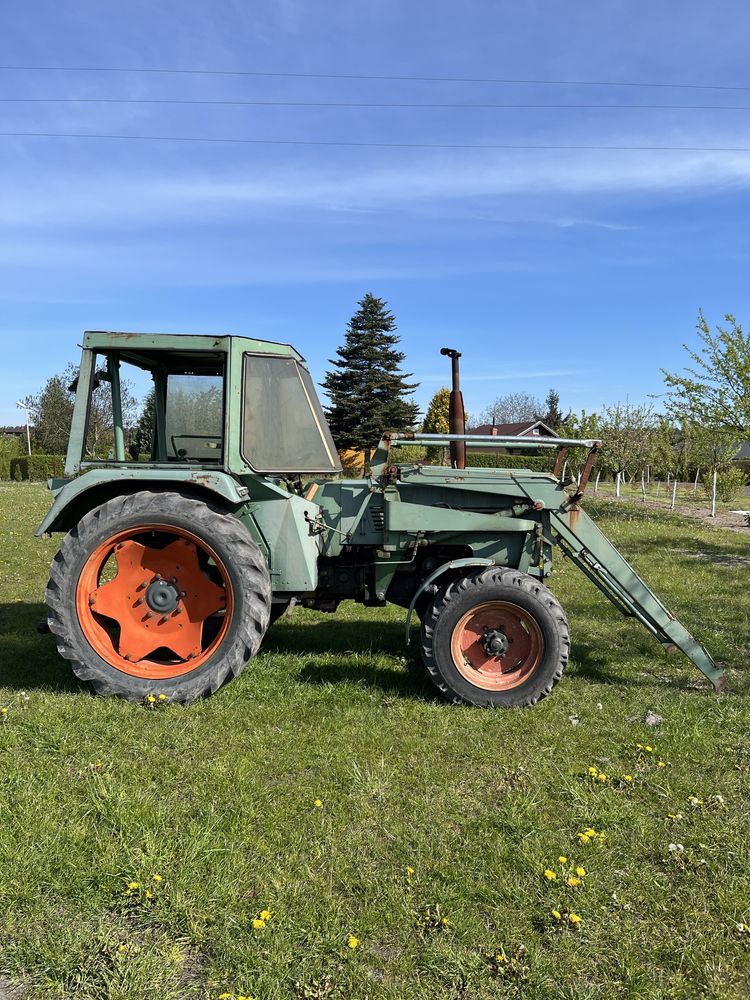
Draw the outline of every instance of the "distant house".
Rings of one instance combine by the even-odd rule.
[[[551,437],[559,437],[554,430],[540,420],[499,424],[486,424],[471,428],[468,433],[472,435],[493,436],[510,436],[522,438]],[[492,449],[477,447],[472,447],[473,451],[478,452],[518,454],[522,454],[524,450],[521,444],[520,448],[509,447],[505,449]]]
[[[26,429],[23,424],[22,426],[0,426],[0,436],[9,435],[19,437],[25,436]]]

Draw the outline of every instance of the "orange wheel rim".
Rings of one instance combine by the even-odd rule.
[[[191,532],[174,526],[155,523],[135,526],[112,535],[91,553],[81,571],[76,590],[76,607],[78,619],[85,638],[97,654],[113,667],[130,675],[150,679],[167,679],[190,672],[204,664],[221,644],[229,627],[233,612],[232,587],[225,567],[213,549]]]
[[[451,652],[453,661],[460,674],[475,686],[490,691],[504,691],[520,685],[534,673],[541,659],[544,643],[540,628],[534,617],[522,607],[508,602],[496,601],[484,603],[473,608],[460,619],[454,628],[451,639]]]

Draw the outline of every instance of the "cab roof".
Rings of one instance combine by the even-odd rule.
[[[291,345],[270,341],[227,334],[212,335],[110,331],[85,331],[82,347],[99,352],[116,352],[120,359],[148,370],[166,363],[168,367],[187,365],[196,371],[202,367],[213,368],[235,348],[242,352],[258,354],[290,357],[304,363],[304,359]],[[161,352],[169,353],[169,358],[165,358]]]

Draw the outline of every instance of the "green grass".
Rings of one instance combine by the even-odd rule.
[[[3,572],[0,587],[0,705],[9,708],[0,727],[0,992],[19,982],[28,997],[207,999],[225,992],[262,999],[309,997],[404,1000],[444,998],[740,998],[750,992],[750,935],[737,931],[738,922],[750,922],[750,857],[747,809],[750,750],[748,682],[750,539],[627,504],[592,504],[605,531],[728,670],[733,694],[719,699],[686,660],[666,657],[639,625],[622,619],[572,566],[559,562],[552,583],[570,617],[574,651],[569,671],[552,696],[532,710],[487,712],[443,704],[402,645],[403,612],[344,606],[336,617],[299,612],[270,631],[261,653],[240,678],[210,699],[186,709],[171,704],[154,709],[94,697],[74,680],[48,637],[35,634],[49,563],[57,543],[30,536],[49,502],[44,488],[29,484],[0,485]],[[586,867],[581,888],[564,887],[559,854]],[[491,959],[502,947],[510,958],[523,946],[520,963],[502,977]],[[568,907],[583,918],[578,929],[557,924],[550,911]],[[576,834],[591,825],[607,839],[581,846]],[[153,900],[125,892],[131,879],[154,890]],[[264,930],[254,931],[251,922],[264,907],[274,913]],[[664,717],[651,729],[643,721],[648,708]],[[589,779],[591,765],[613,780]],[[559,873],[554,883],[542,876],[548,866]]]

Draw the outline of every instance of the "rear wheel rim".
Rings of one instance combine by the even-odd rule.
[[[133,676],[151,680],[173,678],[196,670],[213,655],[225,638],[233,613],[233,590],[227,570],[215,551],[191,531],[172,525],[144,523],[116,533],[101,542],[88,557],[80,573],[76,590],[76,610],[82,633],[93,650],[112,667]]]
[[[451,653],[454,665],[460,674],[474,686],[490,691],[503,691],[517,687],[534,674],[541,661],[544,649],[544,640],[538,623],[532,614],[520,606],[511,602],[491,601],[476,606],[462,616],[454,627],[451,637]]]

